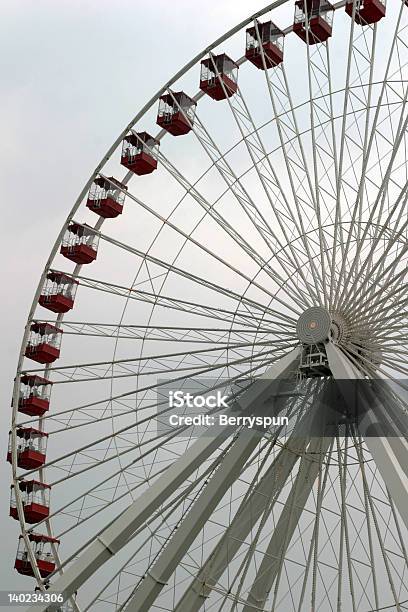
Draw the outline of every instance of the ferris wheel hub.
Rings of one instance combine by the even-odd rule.
[[[309,308],[299,317],[296,329],[299,340],[304,344],[316,344],[324,342],[330,338],[330,334],[332,321],[330,313],[324,308],[319,306]]]

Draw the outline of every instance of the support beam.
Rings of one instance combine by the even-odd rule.
[[[229,451],[204,490],[193,504],[186,516],[178,526],[155,563],[148,571],[124,608],[126,612],[148,612],[163,588],[168,582],[178,565],[217,506],[240,473],[243,466],[260,441],[259,434],[244,429],[239,435],[231,450]]]
[[[196,500],[183,520],[179,525],[155,563],[135,590],[124,609],[128,612],[147,612],[151,607],[195,539],[229,488],[233,484],[247,460],[260,441],[259,433],[253,431],[243,430],[239,435],[233,447],[227,454],[207,486]],[[289,354],[274,366],[243,395],[237,403],[240,409],[251,412],[255,411],[271,394],[271,383],[289,374],[297,360]],[[279,403],[282,408],[286,400]]]
[[[375,416],[378,409],[378,398],[370,393],[367,384],[367,391],[366,406],[364,406],[364,418],[361,424],[366,433],[362,432],[365,442],[388,489],[393,501],[408,529],[408,483],[406,455],[406,445],[407,441],[403,438],[386,437],[372,432],[382,422]],[[326,351],[331,371],[335,379],[339,381],[339,390],[343,395],[346,403],[350,401],[347,385],[341,385],[341,380],[354,380],[363,379],[363,375],[357,371],[353,365],[337,346],[329,342],[326,346]],[[392,412],[387,415],[392,418]]]
[[[387,384],[389,396],[384,398],[384,388],[385,382],[381,380],[377,401],[374,402],[374,413],[379,423],[384,423],[388,433],[387,437],[400,466],[408,478],[408,442],[407,438],[408,430],[407,416],[395,400],[391,393],[391,389]]]
[[[295,465],[307,446],[309,438],[304,427],[310,416],[306,415],[302,420],[291,437],[281,450],[264,475],[248,497],[244,499],[227,530],[175,607],[174,612],[198,612],[217,584],[221,576],[238,552],[248,535],[254,527],[261,516],[269,515],[273,508],[276,501]]]
[[[322,462],[332,442],[332,438],[325,437],[323,438],[313,438],[307,450],[303,455],[296,479],[281,513],[248,596],[247,603],[244,607],[242,612],[255,612],[263,609],[271,589],[278,575],[296,528],[320,470]]]
[[[76,591],[101,567],[127,543],[133,534],[160,505],[172,495],[177,489],[211,454],[217,450],[225,439],[225,433],[229,428],[217,429],[217,434],[213,436],[205,435],[197,439],[187,451],[168,468],[145,493],[137,499],[118,517],[111,522],[107,527],[100,531],[87,547],[47,592],[62,592],[65,600]],[[267,397],[268,385],[277,378],[285,378],[296,368],[300,357],[301,348],[297,347],[273,365],[263,376],[266,380],[250,387],[242,396],[239,407],[245,408],[252,403],[258,405],[260,401]],[[30,607],[30,612],[46,612],[47,604]]]

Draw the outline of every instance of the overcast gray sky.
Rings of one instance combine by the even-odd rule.
[[[126,123],[163,83],[194,55],[226,30],[266,4],[265,0],[211,0],[205,3],[156,0],[145,2],[138,0],[0,0],[0,153],[2,232],[0,248],[3,265],[2,315],[1,412],[2,457],[5,457],[11,409],[10,401],[17,356],[26,318],[38,280],[54,240],[82,185],[106,150]],[[8,516],[10,473],[9,465],[1,461],[1,588],[18,588],[22,585],[12,567],[19,527]]]

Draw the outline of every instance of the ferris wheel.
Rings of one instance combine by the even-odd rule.
[[[23,587],[51,596],[63,592],[66,602],[57,609],[98,612],[119,611],[366,612],[408,609],[408,447],[406,437],[407,382],[408,122],[408,1],[375,0],[277,0],[226,33],[194,58],[148,102],[122,132],[87,181],[56,240],[38,286],[23,337],[14,388],[8,460],[12,466],[10,514],[21,526],[15,564]],[[203,382],[206,392],[227,386],[250,412],[268,400],[272,383],[290,381],[293,391],[280,396],[279,413],[289,416],[287,424],[252,435],[242,426],[198,433],[193,425],[159,429],[156,422],[169,411],[163,388],[187,388],[192,380]],[[350,417],[348,384],[366,383],[364,429]],[[328,384],[334,381],[344,410],[328,433],[325,400]],[[45,611],[49,603],[39,601],[29,609]]]

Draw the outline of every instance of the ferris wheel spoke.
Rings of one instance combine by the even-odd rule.
[[[404,324],[400,320],[404,318],[401,310],[406,306],[408,299],[403,299],[393,304],[394,308],[388,316],[380,316],[382,312],[386,313],[390,313],[390,309],[380,309],[375,312],[376,318],[375,322],[370,325],[370,331],[375,334],[376,339],[380,338],[382,333],[386,331],[391,335],[397,333],[400,337],[400,343],[397,338],[393,338],[394,346],[399,344],[404,344],[405,338],[400,333],[404,328]],[[371,320],[367,319],[363,322],[367,323]],[[362,329],[361,326],[356,329]],[[398,353],[398,349],[394,350]]]
[[[356,602],[354,586],[354,576],[353,567],[350,549],[350,542],[348,524],[348,518],[346,500],[347,478],[347,468],[348,454],[344,452],[343,462],[339,466],[339,474],[341,498],[342,536],[344,538],[343,555],[345,550],[345,562],[347,566],[348,578],[348,583],[353,611],[356,612]],[[337,445],[337,446],[339,450],[339,445]]]
[[[209,214],[235,242],[238,246],[242,249],[274,280],[282,283],[283,279],[277,274],[276,269],[272,269],[267,261],[237,233],[224,217],[216,211],[214,205],[211,205],[198,191],[195,186],[190,183],[161,152],[159,158],[161,163],[178,182],[185,188],[187,193],[197,201],[205,211],[205,214]],[[128,191],[126,192],[122,189],[123,194],[125,195],[162,222],[163,226],[167,226],[185,238],[185,239],[201,249],[225,265],[237,272],[237,268],[232,268],[227,262],[224,257],[219,256],[213,251],[193,238],[192,231],[188,234],[175,224],[162,216],[151,207]],[[291,279],[291,273],[285,270],[284,262],[279,257],[279,262],[286,273],[288,278]],[[197,227],[204,217],[202,217],[195,227]],[[277,255],[275,251],[271,249],[271,253]],[[295,287],[296,292],[299,290]]]
[[[97,422],[123,416],[134,413],[134,409],[133,405],[136,394],[141,393],[142,389],[134,389],[134,390],[114,396],[110,396],[106,398],[79,406],[58,412],[53,416],[51,415],[43,417],[44,420],[57,420],[58,423],[64,415],[71,415],[68,420],[68,424],[60,430],[57,429],[54,433],[59,433],[66,430],[67,428],[72,429]],[[248,369],[244,370],[240,367],[236,372],[235,376],[228,375],[228,382],[230,383],[263,369],[268,365],[272,364],[280,358],[279,352],[274,358],[262,359],[239,359],[238,362],[227,365],[239,365],[243,364],[247,361],[254,365]],[[87,413],[92,409],[96,410],[98,406],[103,405],[115,403],[125,408],[116,414],[110,414],[105,417],[106,408],[101,408],[102,412],[95,415]],[[79,413],[90,420],[77,424],[71,425],[71,422],[73,413]],[[159,404],[157,402],[145,405],[140,404],[138,408],[139,411],[147,410]],[[206,390],[214,390],[225,386],[225,381],[221,379],[221,382],[217,382]],[[185,374],[171,381],[179,380],[183,383],[192,374]],[[157,392],[158,383],[155,384],[144,388],[145,391],[153,390]],[[132,401],[132,408],[129,409],[125,401],[129,397]],[[193,375],[196,375],[196,371],[193,371]]]
[[[367,34],[371,37],[371,41],[364,40],[365,46],[365,52],[360,52],[360,57],[363,57],[366,62],[365,69],[363,69],[358,65],[358,73],[360,85],[362,83],[362,79],[368,71],[368,85],[367,92],[365,96],[366,107],[367,109],[364,121],[364,128],[361,140],[361,145],[362,159],[364,159],[367,153],[367,149],[370,127],[371,102],[373,93],[373,77],[376,65],[377,23],[368,28],[362,28],[364,38]],[[357,220],[357,235],[359,240],[361,232],[361,226],[363,214],[363,204],[362,197],[357,198],[357,205],[358,209]],[[365,178],[363,174],[363,183],[359,193],[363,195]],[[362,88],[364,94],[365,93],[364,88]]]
[[[381,110],[383,105],[383,100],[388,86],[387,81],[392,64],[392,61],[399,35],[401,20],[403,13],[403,7],[402,5],[396,25],[395,32],[387,62],[384,79],[382,85],[378,98],[375,112],[371,127],[370,135],[365,150],[365,154],[362,165],[361,172],[361,179],[358,185],[357,198],[357,206],[355,206],[352,218],[352,223],[348,235],[347,244],[352,234],[357,216],[356,217],[357,210],[360,210],[360,200],[362,199],[365,187],[366,174],[375,138]],[[348,114],[347,109],[349,97],[354,91],[347,86],[346,88],[342,134],[341,142],[346,144],[347,140],[346,119]],[[350,39],[347,82],[349,85],[352,56],[354,24],[353,29],[350,35]],[[342,283],[346,268],[346,262],[344,259],[339,276],[339,282]],[[339,180],[342,179],[343,151],[340,151],[340,167]],[[341,189],[339,184],[338,191],[338,198],[340,198]],[[334,307],[337,308],[338,300],[335,300]],[[357,67],[359,61],[355,60]],[[342,286],[347,286],[345,281]],[[361,52],[359,56],[365,56]],[[359,253],[357,253],[357,258],[359,257]]]
[[[300,199],[296,191],[293,170],[298,178],[299,172],[299,167],[304,168],[308,176],[305,156],[288,88],[288,84],[286,79],[282,82],[280,75],[281,69],[285,78],[284,70],[280,66],[274,70],[271,78],[268,71],[263,46],[261,43],[258,24],[255,19],[254,25],[261,56],[274,118],[286,167],[291,191],[297,214],[297,219],[292,210],[287,198],[283,197],[284,205],[284,216],[292,220],[294,228],[291,232],[296,231],[302,238],[302,243],[314,274],[315,282],[319,276],[316,266],[310,250],[309,242],[305,238],[306,233],[300,205]],[[303,163],[293,162],[290,158],[285,139],[285,135],[288,139],[289,144],[293,138],[296,138],[300,146],[300,157]],[[285,113],[278,113],[275,97],[275,91],[281,105],[283,106],[283,101],[286,97],[286,107],[289,106],[291,113],[291,120],[292,124],[288,126],[284,121]],[[284,190],[281,186],[275,170],[268,157],[266,157],[269,163],[269,172],[273,174],[274,182],[278,184],[280,190],[284,195]],[[272,201],[271,202],[275,215],[278,220],[282,217],[276,209]],[[275,74],[278,80],[277,84],[273,83]]]
[[[242,612],[253,612],[254,608],[261,608],[265,605],[268,595],[280,573],[285,556],[305,505],[321,467],[320,461],[310,460],[307,456],[309,452],[313,454],[317,453],[323,458],[333,441],[329,438],[312,439],[308,450],[302,454],[299,470],[294,483],[282,510],[274,531],[247,597],[247,603]]]
[[[330,296],[327,287],[326,264],[331,267],[330,251],[322,228],[323,224],[321,205],[321,189],[325,183],[319,172],[321,165],[326,175],[328,171],[328,167],[332,166],[336,159],[336,154],[333,148],[334,144],[327,137],[326,131],[323,127],[318,134],[315,124],[319,122],[322,116],[326,119],[331,117],[331,112],[327,105],[326,97],[322,97],[323,105],[319,97],[315,101],[315,96],[320,96],[323,92],[327,93],[331,92],[330,71],[328,63],[329,57],[328,51],[321,53],[321,47],[328,47],[328,42],[311,49],[309,42],[310,30],[308,25],[306,30],[307,54],[307,66],[310,110],[310,127],[313,167],[313,180],[312,185],[313,201],[320,244],[320,261],[322,280],[322,290],[324,298],[324,306],[328,309]],[[329,183],[326,190],[334,185],[327,175],[325,182]],[[320,145],[320,139],[323,135],[323,141]],[[326,151],[329,146],[329,153]]]
[[[391,158],[388,164],[381,186],[374,203],[371,208],[368,222],[366,223],[359,243],[357,246],[356,253],[353,261],[347,274],[345,274],[344,264],[340,273],[340,277],[344,276],[343,290],[339,294],[338,303],[341,304],[347,293],[347,283],[351,280],[352,276],[356,271],[358,261],[361,251],[361,247],[367,237],[368,230],[376,212],[377,212],[389,181],[390,175],[395,157],[399,149],[400,144],[405,131],[408,125],[408,116],[404,119],[402,113],[397,137],[391,154]],[[348,246],[351,236],[351,230],[350,228],[347,241]],[[352,225],[354,225],[356,213],[354,211]]]
[[[292,94],[284,65],[280,65],[274,73],[278,79],[276,85],[272,76],[272,80],[268,81],[276,90],[275,98],[287,109],[284,115],[279,114],[279,138],[281,138],[284,132],[287,136],[287,146],[281,141],[282,150],[287,167],[288,176],[295,203],[300,202],[302,209],[297,208],[298,220],[302,228],[302,235],[304,235],[307,231],[302,220],[312,213],[315,213],[315,204],[313,184],[311,174],[302,139],[304,137],[299,128],[297,117]],[[324,279],[320,278],[320,287]],[[316,268],[316,273],[321,276],[321,272],[319,273]],[[285,102],[281,102],[282,98]]]
[[[383,362],[384,360],[384,365],[388,365],[388,367],[392,368],[396,371],[408,376],[408,367],[406,367],[406,362],[407,364],[406,357],[405,359],[401,359],[395,358],[394,355],[392,359],[384,357]]]
[[[399,264],[408,251],[408,247],[404,245],[394,259],[389,265],[385,267],[380,265],[374,265],[373,272],[377,271],[378,268],[380,268],[376,276],[371,277],[376,286],[394,269],[397,264]],[[368,288],[361,292],[359,296],[359,301],[369,296],[371,288]],[[385,259],[382,255],[379,259],[384,263]],[[344,303],[342,298],[340,304]]]
[[[99,234],[102,239],[119,248],[134,254],[142,260],[156,266],[160,269],[167,271],[205,287],[228,297],[231,294],[229,290],[208,280],[189,272],[186,270],[175,266],[163,260],[141,251],[100,232]],[[249,277],[234,267],[224,261],[225,266],[236,273],[240,277],[275,301],[280,303],[284,308],[289,310],[297,316],[298,310],[286,301],[271,292],[264,286]],[[286,320],[285,316],[276,311],[273,311],[277,318]],[[288,316],[289,321],[294,317]],[[261,304],[254,303],[262,308]],[[203,247],[206,252],[207,247]]]
[[[396,203],[393,207],[390,214],[382,227],[377,231],[369,252],[366,256],[365,261],[358,272],[361,277],[365,278],[359,288],[359,292],[363,292],[363,295],[367,295],[367,289],[368,281],[371,281],[375,271],[386,261],[390,252],[396,244],[402,240],[408,224],[407,222],[403,223],[401,227],[396,226],[392,238],[390,238],[384,251],[376,260],[375,264],[371,262],[380,242],[385,233],[387,227],[390,223],[395,212],[400,208],[401,212],[405,208],[408,196],[408,181],[403,187],[397,199]],[[357,298],[357,304],[361,303],[361,295],[356,296],[356,287],[351,287],[353,288],[345,293],[344,300],[350,299],[352,304],[355,303]],[[398,263],[400,258],[405,254],[403,248],[398,258],[393,262],[394,266]],[[389,270],[392,271],[394,268],[390,266]],[[375,282],[371,284],[375,287]],[[343,303],[340,300],[339,305]],[[366,270],[367,266],[370,269]]]
[[[319,544],[321,527],[320,522],[324,523],[322,515],[322,507],[324,494],[327,483],[329,469],[328,468],[328,464],[324,465],[322,454],[322,448],[320,448],[319,464],[320,464],[319,470],[317,476],[317,482],[316,511],[316,517],[314,523],[312,538],[314,548],[312,572],[312,591],[311,596],[312,604],[312,608],[316,608],[317,586],[318,574],[322,581],[322,578],[319,563]],[[274,601],[277,601],[279,577],[275,584]],[[330,598],[327,590],[325,587],[325,597],[320,603],[327,600],[330,606]],[[331,447],[328,452],[332,451],[334,439],[331,444]],[[309,571],[306,568],[306,573]]]
[[[395,244],[394,252],[392,254],[390,258],[395,258],[394,264],[390,267],[384,280],[383,285],[391,289],[395,287],[395,278],[398,277],[400,270],[406,270],[406,261],[402,260],[399,256],[397,257],[398,252],[404,244],[404,239],[402,236],[399,244]],[[375,293],[375,287],[371,284],[369,297],[370,301]],[[395,299],[391,300],[391,295],[390,297],[390,311],[395,307]],[[406,253],[402,253],[402,257],[404,257]],[[405,259],[408,259],[406,256]],[[405,275],[403,278],[405,279]]]
[[[111,324],[69,321],[63,321],[64,334],[68,335],[89,336],[112,338],[123,338],[139,340],[155,340],[177,342],[190,342],[220,344],[230,343],[234,346],[251,339],[256,343],[255,338],[264,339],[266,335],[287,336],[293,336],[292,332],[281,329],[274,329],[266,326],[255,330],[227,328],[222,328],[167,326]]]
[[[258,321],[264,321],[265,324],[273,322],[264,315],[268,314],[262,305],[252,302],[233,292],[229,292],[229,298],[238,304],[237,310],[234,311],[209,305],[186,300],[182,300],[177,296],[166,295],[148,292],[132,287],[127,287],[116,285],[97,279],[86,277],[79,275],[77,278],[82,286],[122,297],[133,300],[137,300],[143,302],[167,309],[173,309],[181,312],[223,321],[224,323],[233,322],[240,325],[245,325],[249,327],[255,327]],[[241,301],[247,311],[243,312],[238,310]]]
[[[284,135],[287,142],[281,142],[283,152],[287,161],[287,171],[291,188],[293,187],[295,200],[301,204],[302,210],[300,215],[298,210],[298,221],[302,222],[302,216],[314,210],[312,182],[310,174],[308,161],[306,156],[302,139],[302,134],[299,127],[292,95],[285,67],[282,63],[274,72],[271,79],[268,81],[275,92],[274,98],[276,102],[281,104],[284,110],[283,112],[279,112],[277,120],[279,125],[279,138]]]
[[[277,284],[279,288],[285,281],[283,277],[279,275],[276,269],[272,269],[267,260],[264,259],[257,250],[253,248],[237,230],[215,209],[215,204],[211,205],[188,180],[167,158],[164,154],[160,152],[158,158],[161,164],[181,186],[185,190],[188,195],[192,197],[217,224],[234,242],[243,251],[254,261],[259,265],[261,270],[268,274]],[[239,275],[244,276],[241,272],[226,262],[225,259],[217,255],[207,247],[199,243],[191,235],[186,235],[183,231],[172,224],[167,219],[166,223],[171,226],[188,240],[209,254]],[[295,302],[299,302],[299,297],[295,297],[298,292],[298,288],[295,287],[295,296],[293,294],[293,287],[291,297]],[[285,270],[283,260],[279,260],[280,265]],[[291,280],[291,274],[287,272],[287,278]],[[272,251],[276,257],[276,253]]]
[[[98,445],[109,441],[135,429],[136,427],[152,420],[152,416],[150,414],[144,418],[121,427],[97,440],[94,439],[90,442],[72,450],[44,464],[42,468],[48,468],[52,466],[59,466],[61,462],[70,459],[74,462],[76,457],[95,446],[96,446],[98,451]],[[70,466],[61,468],[69,472],[67,475],[52,484],[55,484],[74,477],[81,473],[99,467],[102,463],[106,463],[115,459],[119,456],[116,450],[108,456],[93,458],[91,464],[81,469],[74,472]],[[289,359],[293,359],[299,352],[297,348],[283,357],[275,358],[276,366],[272,359],[269,367],[273,369],[279,367],[280,362],[285,363]],[[124,450],[120,454],[126,454],[135,450],[135,448],[148,444],[153,440],[148,440],[137,445],[132,440]],[[137,389],[139,394],[146,390],[157,390],[157,387],[167,383],[163,382],[146,387]],[[246,374],[251,373],[260,367],[264,366],[264,362],[259,366],[252,367]],[[160,440],[157,449],[163,443],[162,434],[155,437]],[[189,428],[187,426],[176,431],[176,435],[181,432]],[[25,476],[36,472],[38,468],[26,472]],[[240,372],[236,377],[237,379],[242,377],[245,372]],[[224,382],[214,386],[216,387],[225,386]],[[130,395],[136,393],[132,391],[122,395]],[[166,407],[163,412],[167,412],[171,409]],[[161,412],[153,417],[160,416]],[[178,379],[185,380],[182,376]],[[151,452],[151,450],[147,450],[147,454]]]
[[[188,117],[170,91],[172,97],[179,110],[190,124],[193,132],[227,185],[228,192],[232,192],[250,220],[255,226],[270,252],[274,253],[277,260],[286,272],[289,282],[293,282],[284,262],[279,254],[283,249],[283,244],[249,194],[247,190],[233,170],[226,157],[228,153],[223,155],[201,120],[196,114],[192,125]],[[271,195],[264,178],[263,180],[259,167],[255,165],[256,170],[260,178],[269,202],[275,213],[275,217],[285,238],[292,256],[289,265],[302,274],[301,267],[298,257],[287,237],[286,229],[275,209]],[[286,199],[276,173],[273,169],[273,179],[269,176],[269,186],[274,189],[273,198],[282,197]],[[264,160],[269,160],[264,148],[262,151]],[[310,292],[310,286],[302,275],[306,287]],[[299,286],[294,286],[295,294],[300,292]],[[245,135],[241,132],[242,140],[245,140]],[[216,74],[219,71],[215,65]],[[253,126],[254,132],[258,131]],[[270,245],[272,239],[274,244]]]
[[[364,600],[366,600],[365,605],[371,609],[376,606],[374,602],[378,600],[378,588],[376,580],[376,565],[372,547],[373,546],[370,525],[370,515],[367,492],[360,493],[355,484],[360,472],[356,472],[353,481],[348,488],[348,492],[345,497],[349,499],[348,504],[350,506],[350,498],[354,491],[361,503],[361,512],[369,512],[366,515],[366,523],[367,535],[369,542],[369,551],[365,551],[364,560],[366,561],[370,571],[364,582],[360,578],[358,561],[363,562],[363,559],[356,559],[356,555],[354,551],[356,544],[351,538],[351,543],[349,543],[350,551],[350,564],[353,569],[354,582],[357,608],[361,606]],[[361,545],[365,550],[365,546],[361,536],[361,529],[358,524],[356,525],[350,513],[349,519],[350,525],[354,530]],[[356,450],[353,441],[345,450],[348,456],[345,461],[348,463],[351,450]],[[369,583],[372,582],[373,593],[370,598],[371,591],[368,592]],[[359,585],[361,590],[360,596],[357,601]],[[351,437],[351,430],[347,437]],[[362,441],[357,442],[361,445]],[[350,510],[346,510],[348,514]],[[374,596],[374,600],[370,599]],[[353,455],[353,462],[355,461]]]
[[[313,572],[317,577],[317,570],[322,581],[324,582],[318,562],[318,548],[316,544],[317,528],[319,517],[314,522],[312,538],[311,536],[307,558],[305,553],[306,564],[302,584],[302,588],[297,609],[297,612],[301,612],[303,608],[307,584],[313,559]],[[325,545],[329,543],[335,560],[338,573],[341,571],[338,567],[339,560],[336,553],[332,539],[335,529],[330,530],[326,522],[323,511],[323,504],[327,483],[329,480],[332,488],[334,487],[330,477],[329,462],[326,462],[325,467],[322,485],[318,496],[317,503],[320,508],[320,512],[316,512],[321,518],[327,534],[327,540]],[[327,589],[325,589],[326,595],[329,605],[331,605]],[[334,586],[335,582],[335,577],[329,586],[329,590]]]
[[[393,334],[394,330],[400,333],[403,326],[395,325],[401,317],[396,314],[400,311],[400,308],[405,308],[408,302],[407,298],[393,303],[393,308],[389,316],[384,316],[391,311],[385,307],[376,309],[372,314],[355,322],[353,326],[353,331],[360,331],[364,328],[364,324],[370,327],[371,332],[375,334],[375,340],[381,340],[382,347],[386,346],[386,340],[388,336]],[[393,342],[396,344],[404,344],[406,337],[402,335],[399,337],[393,337]],[[385,327],[386,321],[391,321],[393,324],[389,326]],[[387,331],[387,336],[383,333]]]
[[[343,232],[341,224],[339,224],[339,211],[337,208],[337,191],[339,183],[339,157],[338,144],[336,134],[336,125],[334,107],[334,96],[332,78],[332,61],[330,51],[330,44],[326,44],[327,61],[326,59],[329,96],[329,107],[328,112],[330,120],[330,132],[332,158],[329,162],[331,168],[334,175],[330,181],[331,193],[326,193],[332,197],[332,210],[329,211],[330,217],[333,221],[334,226],[333,231],[333,247],[330,254],[330,246],[327,255],[329,280],[327,280],[328,294],[328,303],[331,307],[333,303],[333,298],[334,280],[336,276],[336,249],[339,244],[342,257],[344,258]],[[323,179],[328,172],[326,171]],[[325,198],[325,192],[322,197]],[[321,188],[319,179],[319,187]],[[340,239],[338,243],[338,236]]]
[[[228,104],[239,129],[256,172],[259,180],[268,199],[270,205],[280,226],[281,231],[287,236],[284,221],[278,213],[273,203],[273,199],[270,192],[270,186],[278,186],[280,192],[284,193],[283,189],[280,185],[279,179],[277,174],[266,151],[264,144],[261,138],[260,131],[256,127],[253,119],[240,88],[238,88],[236,95],[231,98],[228,97]],[[310,256],[310,250],[306,249],[306,254],[309,259],[315,287],[319,287],[321,279],[318,275],[315,263]],[[319,299],[319,292],[316,297],[315,291],[307,281],[302,271],[301,277],[309,291],[310,296],[312,300]]]
[[[350,182],[348,178],[348,171],[351,169],[354,173],[354,166],[351,162],[350,167],[344,168],[348,153],[351,160],[350,147],[354,146],[355,140],[352,134],[352,128],[355,122],[355,113],[353,105],[353,97],[358,98],[358,93],[354,94],[355,80],[355,76],[353,72],[353,64],[357,64],[356,57],[357,54],[367,61],[367,57],[361,51],[361,41],[365,45],[366,28],[360,32],[356,32],[355,19],[356,6],[353,6],[353,13],[351,22],[347,55],[347,64],[343,103],[343,114],[341,120],[341,129],[337,176],[335,215],[335,225],[333,245],[330,293],[330,303],[332,304],[335,297],[334,270],[333,266],[334,264],[337,245],[340,243],[344,262],[346,251],[344,247],[345,242],[343,234],[343,228],[340,222],[343,212],[342,202],[343,198],[349,204],[349,197],[353,198],[353,190]],[[366,128],[368,125],[368,121],[366,121]]]
[[[388,370],[381,367],[377,368],[378,372],[382,374],[389,379],[391,373],[403,373],[407,378],[408,373],[408,369],[400,366],[399,363],[406,363],[406,360],[397,360],[398,362],[394,364],[394,360],[392,359],[384,358],[384,365]],[[370,361],[363,356],[362,355],[362,360],[367,363]],[[393,378],[393,383],[399,379]],[[355,355],[358,356],[358,352],[354,352]],[[373,374],[371,371],[371,375]]]
[[[73,365],[57,366],[49,368],[49,372],[61,378],[54,380],[53,385],[107,379],[175,372],[183,368],[186,373],[190,370],[196,375],[243,363],[252,359],[258,362],[275,351],[284,352],[289,347],[298,344],[294,339],[283,344],[281,340],[276,341],[277,345],[276,350],[273,346],[274,340],[259,342],[260,346],[273,345],[270,350],[262,351],[255,356],[252,355],[252,348],[258,343],[250,342],[216,347],[182,351],[171,353],[159,353],[154,355],[98,362],[92,362]],[[233,353],[237,353],[235,359],[214,363],[214,353]],[[241,349],[247,349],[247,355],[243,357],[238,351]],[[177,380],[185,380],[188,374],[178,376]],[[30,373],[42,372],[41,370],[32,369]],[[181,358],[177,360],[172,358]]]
[[[394,342],[398,341],[394,334],[398,333],[401,341],[403,342],[407,339],[403,333],[404,329],[404,324],[400,322],[403,317],[401,310],[406,306],[407,299],[394,300],[390,302],[390,306],[387,310],[383,305],[383,300],[373,304],[369,304],[370,308],[365,316],[355,320],[352,327],[353,331],[361,330],[364,324],[369,325],[371,329],[376,330],[376,338],[381,339],[383,344],[387,344],[383,341],[388,338]],[[394,297],[402,291],[406,291],[406,285],[401,288],[398,287],[390,292]],[[380,324],[386,321],[391,321],[392,323],[388,324],[386,329]],[[387,330],[387,335],[384,334]]]
[[[355,367],[355,371],[360,373],[368,378],[372,378],[376,375],[372,363],[373,362],[364,355],[360,355],[359,351],[357,346],[355,347],[349,345],[342,350],[344,354]]]
[[[404,270],[407,266],[406,255],[406,251],[403,247],[399,254],[393,254],[394,262],[390,267],[385,270],[385,277],[381,279],[383,286],[392,288],[395,284],[395,280],[394,280],[397,275],[397,270],[402,268]],[[397,308],[399,303],[400,305],[405,300],[394,301],[396,300],[390,301],[390,305],[389,310],[390,315],[394,312],[398,312]],[[370,286],[370,291],[368,295],[368,300],[370,300],[372,295],[374,291],[374,287]],[[379,317],[376,310],[375,314],[377,321],[382,319],[383,321],[386,317]],[[394,319],[396,322],[401,317],[397,314]]]
[[[350,311],[353,316],[353,323],[351,328],[358,327],[360,322],[370,320],[373,316],[373,310],[378,309],[381,313],[383,305],[387,303],[387,300],[392,300],[393,310],[395,304],[400,304],[402,300],[395,301],[399,294],[404,292],[408,289],[406,283],[401,284],[401,280],[403,280],[406,274],[405,270],[402,270],[395,275],[387,289],[386,295],[384,297],[384,292],[382,287],[374,291],[370,296],[370,300],[367,304],[362,303],[357,311],[355,308]]]
[[[404,344],[406,339],[402,332],[406,329],[404,325],[401,321],[404,317],[400,310],[405,308],[407,301],[408,300],[405,299],[394,302],[392,310],[384,308],[378,308],[371,316],[361,319],[353,325],[352,330],[358,334],[360,330],[364,329],[364,325],[369,328],[371,333],[375,335],[375,340],[382,340],[381,344],[387,344],[383,341],[387,339],[392,339],[394,345]],[[405,286],[404,291],[407,291]]]
[[[299,273],[310,296],[315,300],[315,294],[311,293],[312,288],[305,278],[297,255],[291,244],[286,229],[285,224],[277,212],[274,202],[282,198],[286,205],[286,210],[290,210],[285,192],[281,185],[277,174],[270,161],[260,137],[260,129],[257,129],[247,107],[241,90],[239,88],[236,94],[240,99],[241,112],[237,112],[232,101],[228,100],[242,138],[245,143],[252,162],[252,167],[256,172],[276,220],[289,248],[290,258],[289,265]],[[196,117],[192,129],[226,183],[229,189],[245,209],[249,218],[255,223],[259,223],[258,219],[262,220],[262,226],[257,225],[259,232],[269,248],[275,253],[275,257],[287,274],[289,280],[292,284],[292,280],[281,257],[277,255],[281,250],[283,246],[281,239],[275,233],[260,209],[256,205],[228,162],[225,155],[223,155],[200,120]],[[219,72],[212,56],[213,65],[217,78],[220,78]],[[251,147],[250,144],[251,140],[256,140],[256,145]],[[300,291],[299,285],[294,287],[296,294]],[[272,238],[275,243],[272,250],[270,242]],[[221,78],[221,84],[226,95],[225,86]],[[244,115],[249,125],[245,126]],[[301,299],[305,299],[303,291]]]
[[[396,355],[407,355],[408,353],[408,349],[404,348],[400,349],[395,349],[389,344],[384,344],[382,347],[382,351],[387,354],[392,355],[394,355],[394,350]],[[407,336],[400,338],[401,345],[408,340],[408,336]]]
[[[397,533],[397,539],[395,538],[396,543],[400,548],[406,564],[408,564],[408,557],[406,547],[405,545],[399,518],[395,508],[395,505],[389,492],[387,490],[388,499],[392,513],[392,517],[396,527]]]

